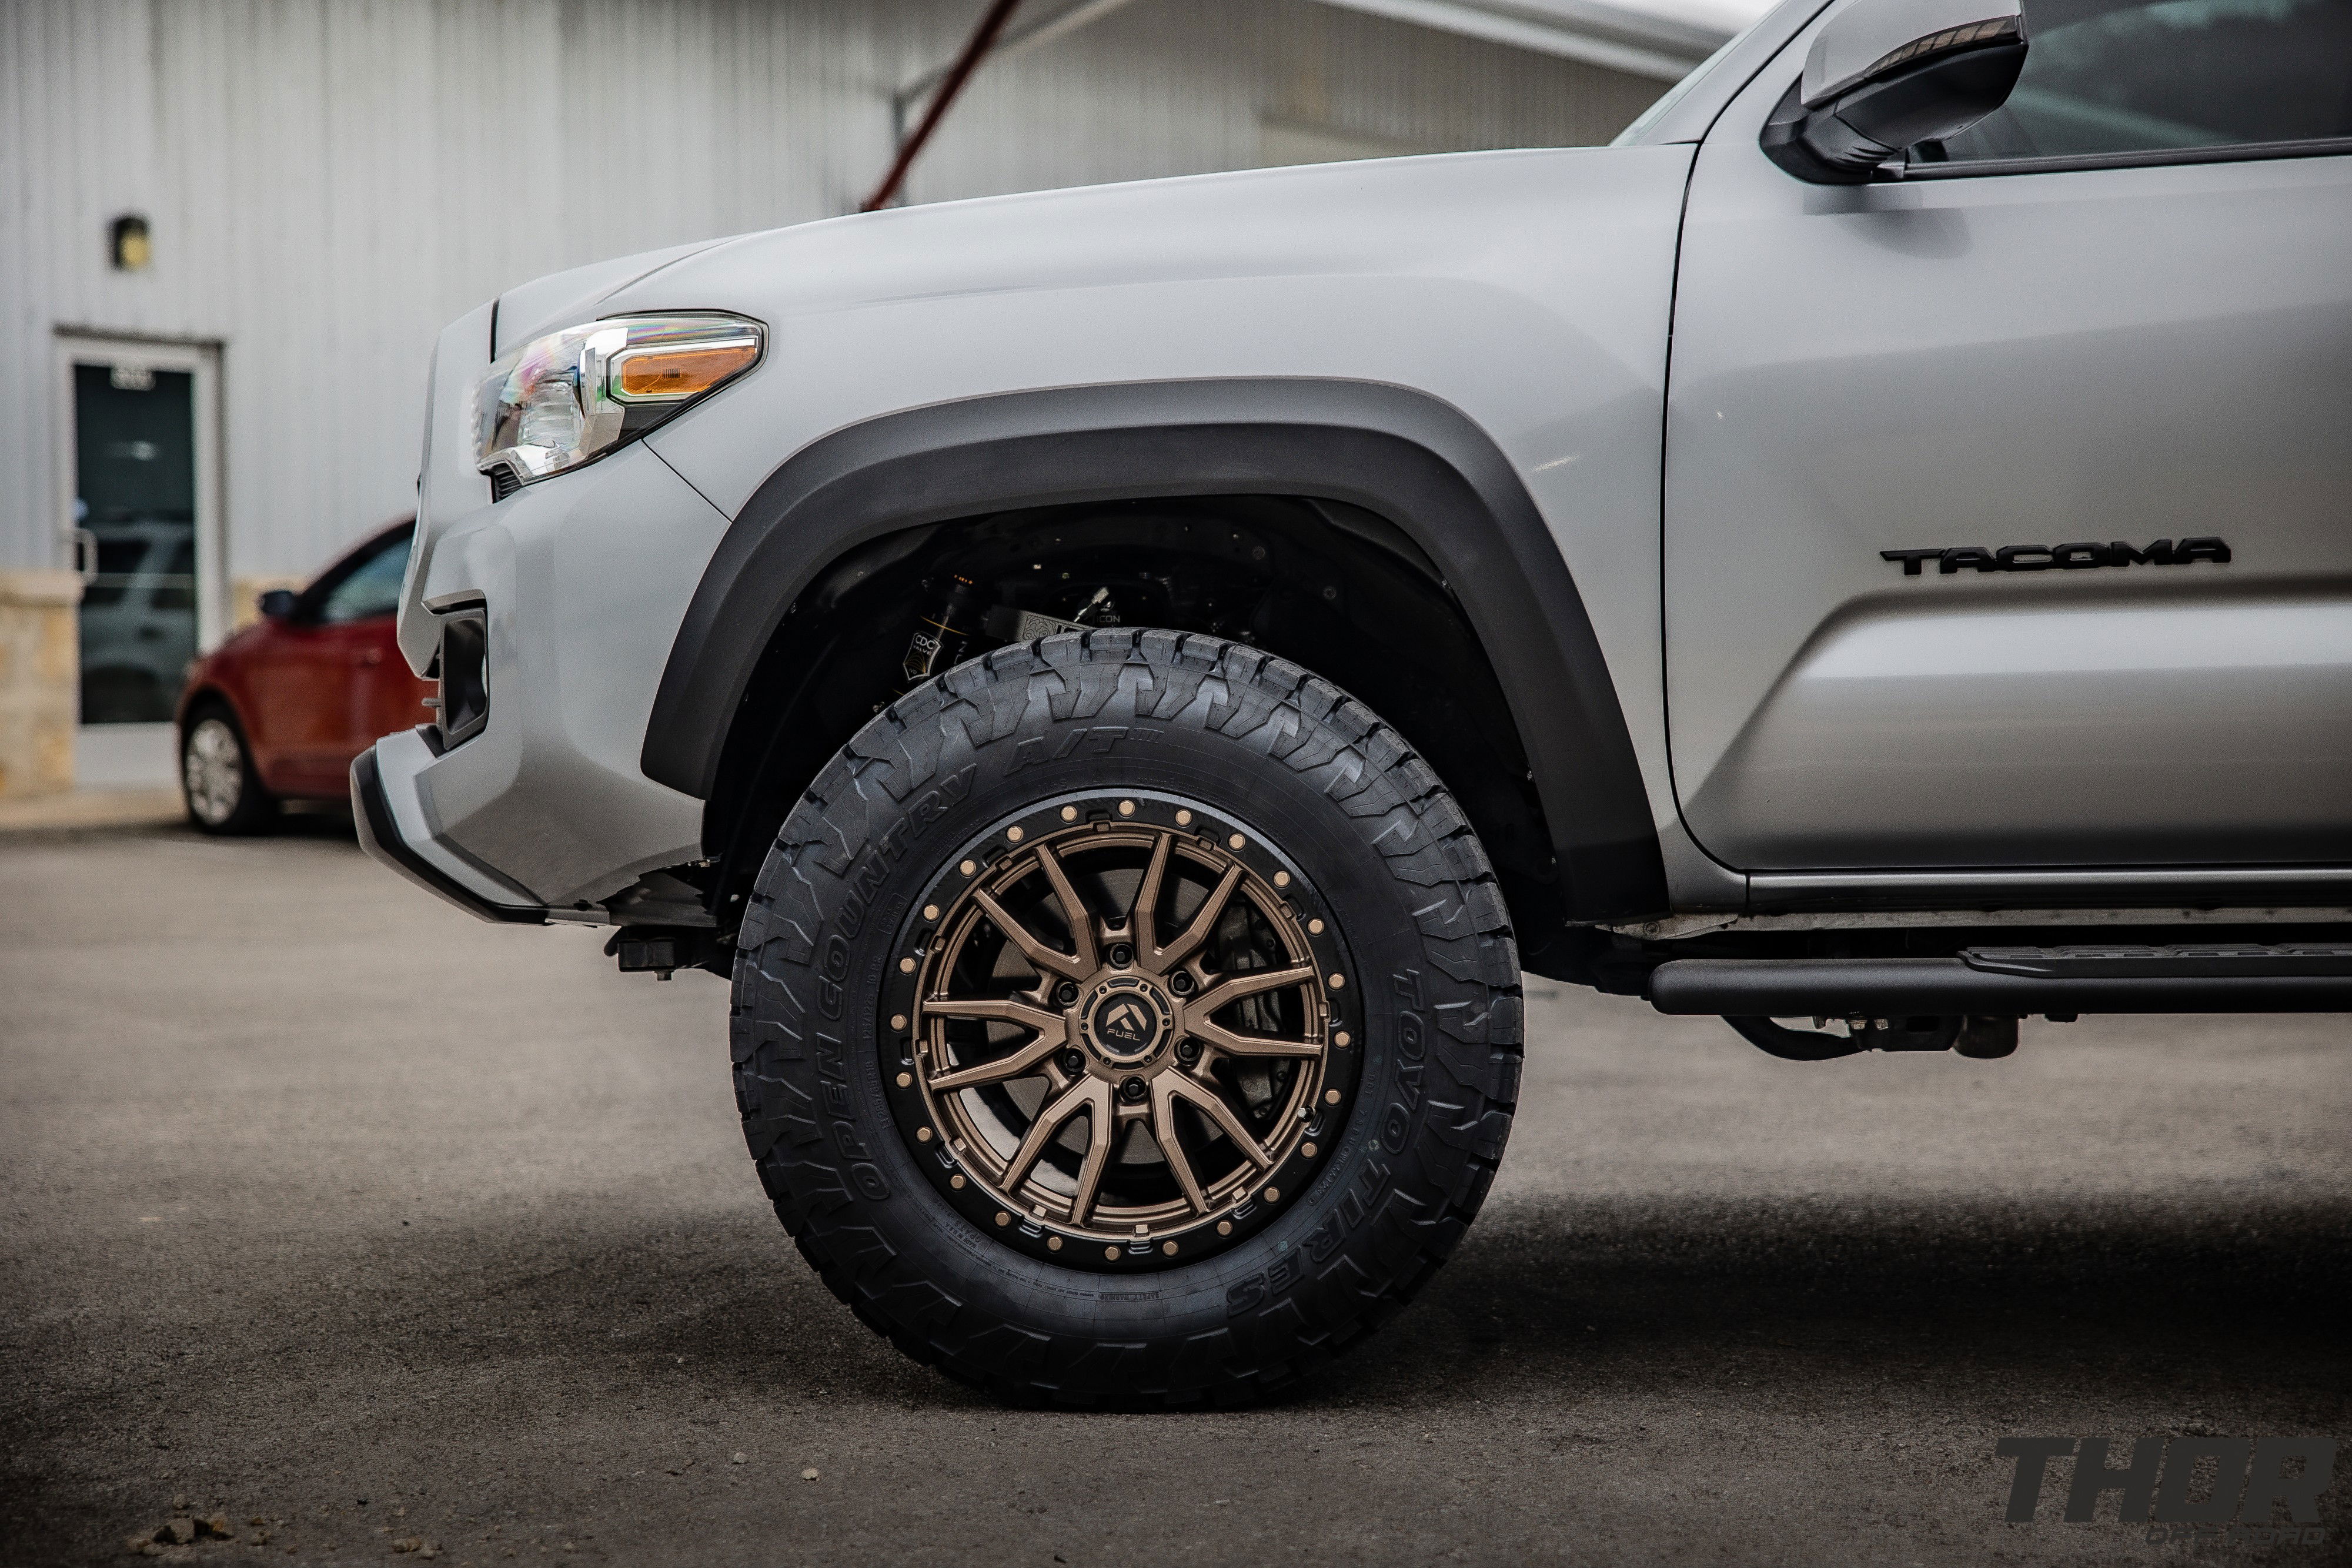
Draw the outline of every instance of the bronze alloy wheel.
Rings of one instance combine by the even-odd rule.
[[[1358,1074],[1346,1011],[1348,964],[1335,922],[1296,868],[1247,825],[1193,800],[1134,791],[1051,800],[964,846],[926,892],[902,943],[886,1000],[892,1111],[920,1166],[956,1208],[1005,1243],[1068,1267],[1145,1270],[1206,1256],[1243,1241],[1278,1211],[1284,1190],[1298,1191],[1346,1119]]]

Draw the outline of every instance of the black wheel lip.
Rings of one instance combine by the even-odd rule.
[[[1047,1265],[1097,1275],[1165,1274],[1214,1260],[1243,1245],[1297,1207],[1316,1179],[1335,1165],[1357,1105],[1370,1034],[1360,1006],[1363,993],[1341,924],[1310,876],[1245,816],[1189,796],[1154,789],[1104,787],[1064,791],[999,818],[941,857],[939,870],[911,900],[889,956],[917,957],[914,973],[887,964],[876,1024],[883,1090],[906,1155],[946,1203],[986,1239]],[[936,1135],[928,1144],[917,1138],[918,1128],[933,1126],[919,1084],[898,1085],[898,1075],[914,1071],[910,1042],[923,959],[937,931],[920,915],[926,904],[952,905],[950,890],[966,883],[958,867],[967,858],[982,862],[974,878],[1041,836],[1070,831],[1060,810],[1080,806],[1083,821],[1101,821],[1110,827],[1151,826],[1189,834],[1215,833],[1220,852],[1243,862],[1271,886],[1276,871],[1288,873],[1291,885],[1278,890],[1291,904],[1319,968],[1349,977],[1357,999],[1335,999],[1329,1029],[1351,1031],[1351,1045],[1327,1052],[1325,1082],[1343,1094],[1338,1106],[1316,1106],[1302,1140],[1319,1146],[1313,1159],[1294,1152],[1253,1185],[1272,1186],[1286,1197],[1272,1206],[1254,1197],[1217,1214],[1234,1227],[1231,1236],[1218,1236],[1205,1220],[1182,1232],[1184,1249],[1172,1260],[1160,1250],[1166,1234],[1132,1239],[1115,1260],[1104,1256],[1100,1239],[1061,1231],[1027,1213],[1003,1207],[975,1179],[960,1190],[950,1185],[963,1166]],[[1142,816],[1120,817],[1115,806],[1123,800],[1192,810],[1196,821],[1186,827]],[[907,1030],[890,1030],[887,1019],[901,1013],[911,1020]],[[1307,921],[1320,917],[1326,928],[1320,936],[1305,931]],[[1229,846],[1234,832],[1244,835],[1243,850]],[[1022,828],[1020,841],[1007,839],[1007,829]],[[1047,1244],[1057,1234],[1065,1240],[1058,1251]],[[1005,1226],[994,1223],[1000,1211],[1012,1216]]]

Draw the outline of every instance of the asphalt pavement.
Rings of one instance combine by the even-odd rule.
[[[2352,1450],[2322,1501],[2326,1540],[2222,1548],[2150,1544],[2146,1525],[2063,1522],[2055,1488],[2033,1523],[2008,1524],[2003,1436],[2352,1436],[2352,1018],[2103,1019],[2030,1025],[2011,1060],[1891,1056],[1802,1065],[1767,1059],[1718,1025],[1538,983],[1517,1128],[1483,1217],[1417,1305],[1289,1400],[1244,1414],[1076,1415],[1004,1408],[900,1358],[834,1301],[795,1255],[758,1190],[732,1109],[720,981],[616,975],[596,932],[480,925],[366,862],[331,818],[265,841],[208,842],[175,828],[0,838],[0,1562],[128,1563],[131,1537],[228,1534],[153,1552],[193,1562],[709,1564],[1659,1563],[2315,1563],[2352,1561]]]

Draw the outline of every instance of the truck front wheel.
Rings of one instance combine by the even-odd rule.
[[[1006,1397],[1080,1405],[1239,1404],[1290,1383],[1401,1308],[1454,1248],[1482,1200],[1508,1131],[1521,1060],[1518,972],[1507,916],[1482,847],[1433,771],[1360,703],[1295,665],[1241,645],[1170,631],[1059,634],[961,664],[886,709],[837,755],[791,813],[761,870],[738,942],[732,1024],[739,1106],[757,1168],[784,1225],[836,1295],[908,1354]]]

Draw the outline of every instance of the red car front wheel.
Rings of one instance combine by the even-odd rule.
[[[223,706],[198,710],[183,732],[181,742],[181,780],[188,818],[201,832],[224,835],[247,834],[265,831],[277,818],[278,802],[261,783],[249,749],[233,715]]]

